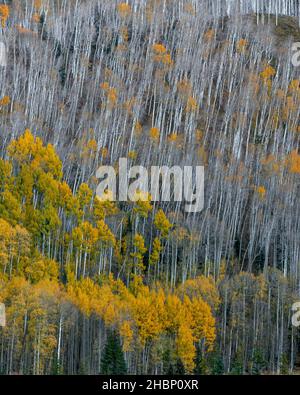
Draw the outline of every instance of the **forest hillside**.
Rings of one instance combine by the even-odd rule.
[[[210,374],[281,374],[294,372],[300,362],[298,328],[292,325],[292,304],[300,299],[300,204],[299,197],[300,163],[300,69],[292,65],[293,43],[300,41],[298,1],[284,0],[271,2],[215,0],[132,0],[127,1],[105,0],[1,0],[0,5],[0,40],[6,48],[6,64],[0,66],[0,300],[6,308],[6,326],[0,328],[0,373],[5,374],[91,374],[108,373],[157,374],[193,373]],[[205,166],[205,191],[204,208],[201,212],[186,213],[183,202],[152,202],[151,196],[131,202],[110,201],[96,195],[98,167],[102,165],[118,167],[119,158],[127,158],[129,166]]]

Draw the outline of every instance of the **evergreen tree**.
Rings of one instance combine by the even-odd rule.
[[[222,356],[219,350],[213,353],[213,355],[209,358],[209,362],[210,370],[212,375],[222,375],[224,372],[224,365],[223,361]]]
[[[110,375],[116,374],[121,375],[127,373],[127,369],[126,364],[118,335],[114,332],[111,332],[108,336],[106,345],[105,346],[103,355],[101,363],[101,373],[104,374],[112,374]]]
[[[290,374],[289,373],[289,360],[287,355],[283,353],[280,359],[280,373],[284,375]],[[264,367],[266,367],[265,365]]]
[[[261,351],[256,349],[254,352],[253,356],[252,365],[252,374],[256,375],[260,375],[262,372],[266,367],[266,362]]]
[[[195,366],[194,373],[199,375],[200,374],[207,374],[207,364],[205,359],[201,351],[199,344],[197,344],[196,347],[196,351]]]
[[[244,371],[243,366],[242,356],[240,352],[238,352],[234,360],[233,361],[231,371],[230,373],[233,375],[243,375]]]
[[[57,358],[55,358],[53,363],[52,368],[51,374],[54,375],[59,375],[63,374],[63,368],[59,362],[58,363]]]

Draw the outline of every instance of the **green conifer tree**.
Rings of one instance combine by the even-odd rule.
[[[126,364],[118,335],[114,332],[111,332],[108,336],[106,345],[105,346],[103,356],[101,362],[101,373],[104,374],[117,375],[115,374],[121,375],[127,373],[127,369]]]

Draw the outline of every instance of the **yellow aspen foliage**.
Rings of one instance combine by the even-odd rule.
[[[128,28],[126,26],[122,26],[120,31],[123,39],[126,43],[128,40],[129,35],[128,34]]]
[[[144,191],[136,190],[135,193],[133,197],[133,201],[135,202],[135,206],[133,210],[136,213],[141,216],[145,218],[147,218],[150,211],[152,211],[151,199],[151,195],[147,192],[142,192]]]
[[[298,107],[295,100],[292,96],[287,96],[286,98],[286,102],[282,109],[282,116],[284,121],[287,121],[290,115],[291,115],[297,111],[298,109]]]
[[[85,144],[81,153],[80,156],[85,159],[87,158],[91,158],[95,157],[95,155],[97,151],[97,143],[95,139],[90,139],[92,140],[88,140],[86,144]]]
[[[128,158],[133,160],[136,159],[137,155],[136,151],[129,151],[128,154]]]
[[[104,221],[105,220],[101,220],[97,222],[98,236],[99,240],[106,245],[110,245],[114,246],[116,242],[115,237],[111,230],[110,230],[108,226]]]
[[[9,96],[5,96],[1,99],[0,100],[0,106],[6,106],[10,104],[10,98]]]
[[[184,5],[184,11],[194,16],[196,15],[196,12],[195,7],[192,3],[188,3]]]
[[[79,208],[79,204],[78,200],[74,197],[71,190],[69,186],[66,182],[63,182],[58,184],[58,198],[60,206],[66,210],[68,212],[74,211],[75,213]]]
[[[33,171],[32,173],[30,167],[31,166],[23,165],[20,170],[19,177],[22,182],[18,189],[18,193],[24,198],[26,198],[26,200],[29,204],[32,200],[34,183]]]
[[[157,43],[153,45],[153,50],[156,54],[160,54],[161,55],[167,53],[167,51],[166,47],[162,44],[159,44]]]
[[[114,215],[118,213],[118,209],[115,203],[115,202],[112,201],[113,197],[112,191],[110,198],[112,199],[103,199],[100,197],[96,196],[94,202],[93,209],[93,213],[96,220],[101,220],[108,216]]]
[[[241,53],[245,52],[246,49],[248,44],[248,41],[244,39],[240,39],[240,41],[239,39],[236,45],[237,51]]]
[[[121,17],[126,17],[130,14],[131,10],[131,8],[129,4],[123,2],[123,3],[118,4],[117,8],[118,12]]]
[[[176,141],[174,143],[178,149],[183,149],[185,145],[184,136],[184,134],[182,133],[180,133],[176,135]]]
[[[170,54],[167,50],[165,46],[163,44],[155,43],[152,48],[154,53],[154,61],[159,62],[160,62],[165,65],[172,65],[173,62]]]
[[[103,82],[100,86],[105,92],[108,102],[108,104],[113,108],[117,101],[117,92],[116,88],[110,87],[108,83],[109,82]]]
[[[294,150],[287,156],[286,161],[286,163],[288,167],[289,172],[292,174],[300,174],[300,156],[296,150]]]
[[[158,128],[154,127],[152,127],[149,132],[149,133],[151,140],[156,141],[156,142],[159,141],[160,136],[160,132]]]
[[[172,232],[172,236],[174,237],[176,241],[180,242],[188,239],[189,237],[189,235],[187,229],[183,227],[179,226],[177,226]]]
[[[196,341],[199,341],[205,339],[205,344],[208,351],[212,351],[216,336],[215,324],[215,320],[211,313],[211,309],[209,305],[200,298],[193,298],[190,306],[191,308],[192,324],[193,334]]]
[[[116,104],[117,98],[117,90],[114,88],[110,88],[107,93],[107,97],[110,104],[113,106]]]
[[[22,162],[29,161],[32,153],[35,140],[32,134],[29,129],[26,129],[23,135],[18,138],[20,139],[14,140],[12,141],[8,148],[8,152],[10,157],[14,158],[19,161],[17,162]]]
[[[141,275],[133,274],[129,285],[129,289],[130,293],[136,297],[137,297],[138,293],[143,292],[141,291],[146,290],[148,289],[143,283],[143,278]]]
[[[276,93],[277,97],[282,100],[286,98],[286,92],[284,90],[280,89],[278,89]]]
[[[134,275],[128,289],[121,280],[114,280],[112,276],[103,279],[101,285],[97,284],[89,278],[85,278],[78,281],[70,280],[67,286],[68,299],[81,310],[87,316],[94,313],[102,317],[106,325],[117,328],[123,340],[123,351],[130,351],[134,335],[138,341],[136,345],[143,348],[147,342],[155,341],[164,333],[174,334],[176,344],[176,353],[188,371],[194,369],[195,343],[202,340],[206,351],[211,351],[215,338],[215,322],[208,304],[200,297],[192,297],[184,296],[182,301],[176,294],[166,295],[161,287],[150,290],[148,286],[143,285],[142,277]],[[144,244],[140,239],[137,244]]]
[[[280,117],[278,113],[274,113],[272,117],[272,121],[271,122],[272,128],[276,130],[276,128],[277,130],[280,122]]]
[[[196,349],[194,343],[194,337],[192,331],[188,325],[183,323],[179,326],[178,334],[176,340],[176,348],[178,356],[182,362],[187,373],[192,373],[194,369],[195,365]]]
[[[127,114],[133,115],[133,108],[136,103],[136,98],[134,97],[132,98],[130,98],[123,103],[123,105],[124,109],[129,113]]]
[[[21,277],[13,277],[6,285],[4,290],[0,290],[1,298],[6,303],[6,315],[9,331],[13,331],[16,338],[14,351],[20,358],[24,341],[28,341],[28,339],[32,339],[32,345],[34,352],[39,354],[39,359],[35,365],[34,373],[41,374],[45,366],[53,354],[57,344],[56,338],[57,328],[55,322],[58,310],[58,299],[59,289],[58,284],[44,280],[38,284],[33,285]],[[26,337],[24,337],[24,321],[26,325]],[[2,335],[7,336],[8,332],[4,331]],[[30,316],[30,320],[26,323],[27,318]]]
[[[219,283],[223,280],[225,279],[226,275],[226,261],[227,260],[223,259],[220,264],[218,276],[218,283]]]
[[[266,190],[264,186],[258,186],[256,189],[256,191],[258,194],[261,200],[264,200],[266,195]]]
[[[129,255],[134,259],[135,265],[135,266],[138,270],[142,271],[146,268],[145,267],[143,263],[144,255],[146,253],[147,249],[145,246],[145,242],[143,236],[140,234],[135,234],[133,241],[134,252]]]
[[[264,166],[266,170],[272,173],[277,173],[280,171],[281,165],[282,165],[280,160],[276,160],[275,156],[271,154],[270,154],[264,158],[262,158],[260,162]]]
[[[169,66],[173,64],[173,59],[172,61],[171,54],[169,53],[166,54],[161,57],[161,62],[165,65]]]
[[[140,136],[142,132],[143,127],[142,127],[141,123],[137,121],[134,126],[134,133],[138,136]]]
[[[147,249],[144,244],[144,239],[142,235],[141,234],[137,234],[134,236],[134,240],[133,244],[136,248],[137,251],[142,255],[144,255],[147,250]]]
[[[175,294],[169,294],[166,299],[166,327],[172,332],[176,334],[178,330],[183,318],[183,314],[182,313],[183,309],[183,305],[181,299]]]
[[[141,346],[145,346],[147,340],[156,339],[163,330],[163,324],[164,320],[160,313],[159,304],[156,293],[153,291],[150,292],[148,288],[145,287],[137,296],[133,301],[130,307],[132,314],[133,319],[138,330],[138,336],[139,342]]]
[[[153,19],[155,5],[155,1],[157,0],[151,0],[146,3],[146,7],[145,12],[147,21],[150,25],[152,23]]]
[[[260,73],[261,78],[266,81],[267,80],[274,76],[276,74],[276,70],[271,66],[269,65],[267,66],[266,66],[264,70]]]
[[[38,23],[40,22],[41,18],[40,14],[38,13],[34,13],[32,18],[33,22]]]
[[[50,173],[44,173],[42,172],[36,182],[36,187],[38,191],[44,195],[44,200],[45,204],[55,204],[55,206],[58,202],[58,187],[59,183],[54,179]]]
[[[297,79],[293,79],[295,80],[292,80],[289,86],[289,91],[292,93],[299,93],[300,85],[300,81]]]
[[[12,172],[12,167],[13,169],[11,162],[1,159],[0,160],[0,186],[1,190],[3,190],[5,186],[9,184],[9,181],[11,181],[12,177],[11,178]]]
[[[85,278],[80,281],[73,284],[68,284],[67,289],[67,298],[84,313],[88,317],[92,314],[92,300],[91,295],[93,295],[95,287],[93,281],[89,278]]]
[[[178,286],[176,293],[182,298],[187,295],[190,299],[197,298],[202,298],[211,308],[216,309],[220,302],[219,294],[216,285],[214,281],[211,277],[206,277],[202,275],[197,277],[193,279],[189,279],[182,284]]]
[[[40,219],[34,219],[30,221],[31,220],[28,221],[31,226],[39,225],[38,229],[44,234],[48,236],[50,236],[52,232],[54,232],[58,230],[58,229],[61,225],[61,219],[59,218],[57,210],[50,204],[46,205],[40,212],[41,216]]]
[[[176,133],[172,133],[168,135],[167,138],[168,142],[175,142],[177,141],[177,137],[178,137]]]
[[[207,164],[208,162],[208,154],[204,146],[205,145],[201,145],[198,150],[198,154],[203,164]]]
[[[8,19],[10,13],[9,8],[7,5],[1,4],[0,7],[0,20],[3,28],[5,27],[7,19]]]
[[[205,41],[209,41],[208,42],[212,41],[215,36],[215,32],[216,33],[214,29],[210,29],[206,31],[204,35],[204,36]]]
[[[202,130],[198,129],[196,129],[195,134],[195,138],[197,142],[201,142],[202,138],[203,140],[204,132]]]
[[[152,265],[156,264],[159,260],[161,251],[162,251],[162,248],[160,240],[157,236],[153,241],[152,250],[151,254],[149,258],[149,264]]]
[[[106,147],[102,147],[100,150],[100,155],[103,159],[107,158],[108,154],[108,149]]]
[[[159,209],[155,216],[154,220],[154,224],[161,234],[162,237],[167,237],[171,228],[172,228],[172,224],[170,223],[162,209]]]
[[[20,34],[24,35],[33,36],[37,36],[37,32],[34,31],[30,29],[26,28],[21,25],[16,25],[16,28]]]
[[[265,275],[262,273],[256,277],[257,286],[256,289],[256,294],[259,299],[263,299],[266,296],[268,288],[267,285],[267,283]]]
[[[188,112],[193,112],[197,110],[198,109],[198,105],[196,99],[194,97],[190,96],[189,96],[187,101],[186,110]]]
[[[40,257],[35,260],[31,261],[24,269],[27,278],[33,283],[37,283],[41,280],[47,280],[45,279],[53,280],[58,280],[59,271],[58,264],[53,260],[42,257]]]
[[[78,227],[75,227],[72,231],[72,238],[74,242],[74,245],[87,252],[91,252],[95,245],[98,240],[98,229],[93,227],[89,222],[86,221],[81,223]]]
[[[93,311],[99,314],[108,323],[113,324],[117,318],[116,316],[118,307],[116,301],[117,303],[117,295],[114,294],[114,290],[112,286],[113,285],[109,277],[105,283],[100,287],[96,284],[92,282],[89,289],[88,293],[91,300],[91,304]],[[82,287],[85,290],[85,286],[83,282]]]
[[[187,79],[182,79],[184,80],[180,80],[177,84],[177,89],[178,93],[182,95],[183,96],[187,97],[190,95],[191,95],[192,90],[192,86],[190,81]]]
[[[109,83],[108,82],[104,82],[100,84],[100,87],[105,91],[109,90],[110,86],[109,88]]]
[[[1,300],[8,301],[8,322],[18,339],[22,338],[21,330],[26,314],[30,310],[29,335],[35,340],[39,335],[41,340],[33,342],[34,351],[42,353],[35,372],[42,372],[45,362],[57,347],[57,324],[60,320],[64,303],[88,317],[94,314],[102,319],[105,326],[116,329],[122,337],[123,351],[141,350],[147,345],[154,344],[167,335],[171,339],[174,349],[188,371],[192,368],[195,342],[200,341],[206,346],[205,352],[213,346],[215,321],[210,310],[218,304],[213,284],[209,278],[187,280],[184,288],[165,292],[157,282],[151,287],[143,284],[141,273],[145,270],[144,263],[147,250],[143,233],[135,233],[132,240],[128,233],[117,242],[115,236],[105,221],[106,216],[119,213],[115,203],[97,198],[87,184],[81,184],[75,196],[66,182],[60,180],[61,164],[52,146],[46,146],[28,130],[21,137],[11,142],[9,149],[10,161],[0,160],[0,187],[0,294]],[[95,261],[108,259],[106,255],[110,246],[119,251],[118,263],[127,260],[127,266],[135,273],[128,287],[120,280],[101,274],[93,279],[87,276],[95,273]],[[168,237],[172,225],[161,208],[154,217],[154,225],[160,235],[153,240],[149,261],[149,265],[157,265],[162,249],[162,238]],[[50,252],[62,244],[66,246],[66,263],[67,285],[59,284],[59,263],[36,250],[36,239],[45,244],[45,250]],[[146,218],[152,210],[151,195],[138,190],[133,211]],[[67,215],[73,216],[72,226],[60,241],[63,218]],[[97,145],[91,139],[91,140],[90,149],[95,150]],[[26,229],[16,224],[19,220],[25,223]],[[34,204],[35,196],[41,197],[41,202]],[[190,233],[181,231],[185,240]],[[125,229],[129,220],[122,220]],[[8,281],[3,288],[3,282]]]
[[[122,337],[123,341],[123,351],[126,352],[131,350],[131,347],[133,340],[134,333],[132,327],[131,328],[131,323],[127,320],[125,320],[125,321],[121,323],[119,333],[120,331],[120,336]]]
[[[118,304],[116,300],[114,303],[110,303],[106,305],[105,309],[103,311],[102,316],[104,321],[107,326],[112,326],[117,322],[119,313],[118,308]],[[113,300],[113,299],[114,298],[110,299]]]
[[[90,206],[93,194],[92,191],[86,183],[82,183],[79,188],[76,195],[77,198],[80,206],[81,211],[82,210],[86,207]]]
[[[23,135],[18,138],[17,140],[13,140],[10,144],[8,148],[8,152],[9,156],[13,159],[20,165],[26,164],[30,164],[34,171],[40,168],[45,172],[48,172],[52,174],[54,178],[59,179],[62,177],[62,164],[58,156],[55,151],[54,147],[50,144],[44,146],[41,139],[37,137],[34,137],[29,129],[26,129]]]
[[[3,268],[5,268],[9,260],[10,256],[11,243],[15,235],[15,232],[12,226],[6,221],[2,219],[0,219],[0,263]]]
[[[16,264],[16,270],[18,273],[19,269],[18,266],[21,262],[21,257],[24,262],[29,255],[31,250],[32,244],[32,238],[28,230],[21,226],[17,225],[15,225],[14,229],[15,235],[14,233],[13,248],[11,248],[11,252],[16,260],[17,266]]]
[[[39,10],[42,6],[42,0],[34,0],[34,8]]]
[[[102,317],[104,321],[107,326],[115,326],[120,324],[123,318],[122,314],[127,312],[126,303],[124,304],[117,289],[115,290],[111,284],[107,283],[100,288],[96,286],[95,296],[93,302],[93,310]]]

